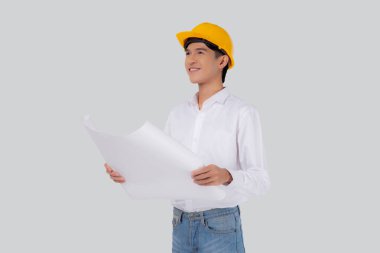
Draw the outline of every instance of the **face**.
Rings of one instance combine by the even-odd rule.
[[[228,62],[228,56],[224,55],[217,58],[215,58],[215,52],[209,48],[202,42],[196,42],[189,44],[185,52],[186,56],[185,61],[185,67],[190,79],[192,83],[196,83],[200,84],[218,81],[219,79],[221,82],[221,73],[224,67]]]

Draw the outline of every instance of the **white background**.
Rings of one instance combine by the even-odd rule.
[[[178,31],[190,30],[197,24],[207,21],[223,26],[233,38],[236,65],[227,73],[225,85],[236,95],[255,105],[260,113],[272,187],[266,196],[252,199],[241,205],[244,239],[247,252],[265,253],[290,252],[379,252],[379,190],[379,102],[380,68],[379,9],[375,1],[219,1],[65,1],[0,1],[0,160],[0,252],[171,252],[171,228],[172,208],[168,200],[138,201],[130,199],[122,187],[109,179],[103,166],[104,162],[82,125],[82,116],[90,112],[98,129],[116,133],[128,133],[138,128],[146,119],[163,128],[169,109],[197,92],[197,85],[190,82],[184,68],[185,55],[175,36]]]

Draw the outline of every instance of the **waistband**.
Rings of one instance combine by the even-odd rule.
[[[173,207],[173,214],[179,218],[180,219],[183,217],[191,218],[192,219],[201,218],[202,220],[205,219],[216,216],[224,215],[237,212],[238,212],[240,216],[240,208],[238,204],[237,206],[224,208],[216,208],[204,211],[192,212],[186,212],[182,210],[175,207]]]

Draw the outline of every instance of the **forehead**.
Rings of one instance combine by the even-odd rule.
[[[185,51],[190,50],[206,50],[207,52],[208,48],[203,42],[192,42],[194,43],[190,43],[187,47],[187,49],[185,49]]]

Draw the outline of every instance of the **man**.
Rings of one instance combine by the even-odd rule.
[[[245,252],[239,205],[247,200],[250,196],[263,194],[270,188],[270,182],[266,167],[260,119],[258,112],[255,107],[232,94],[224,84],[226,72],[234,66],[232,41],[228,33],[221,27],[211,23],[205,22],[195,26],[191,31],[177,32],[177,38],[186,53],[185,67],[191,82],[198,84],[198,91],[188,101],[172,107],[165,125],[165,132],[197,154],[207,166],[196,168],[191,173],[194,183],[204,186],[220,186],[226,191],[226,197],[222,200],[207,201],[195,200],[172,200],[173,214],[172,252],[184,253],[189,252]],[[126,182],[121,175],[105,164],[107,171],[115,182]]]

